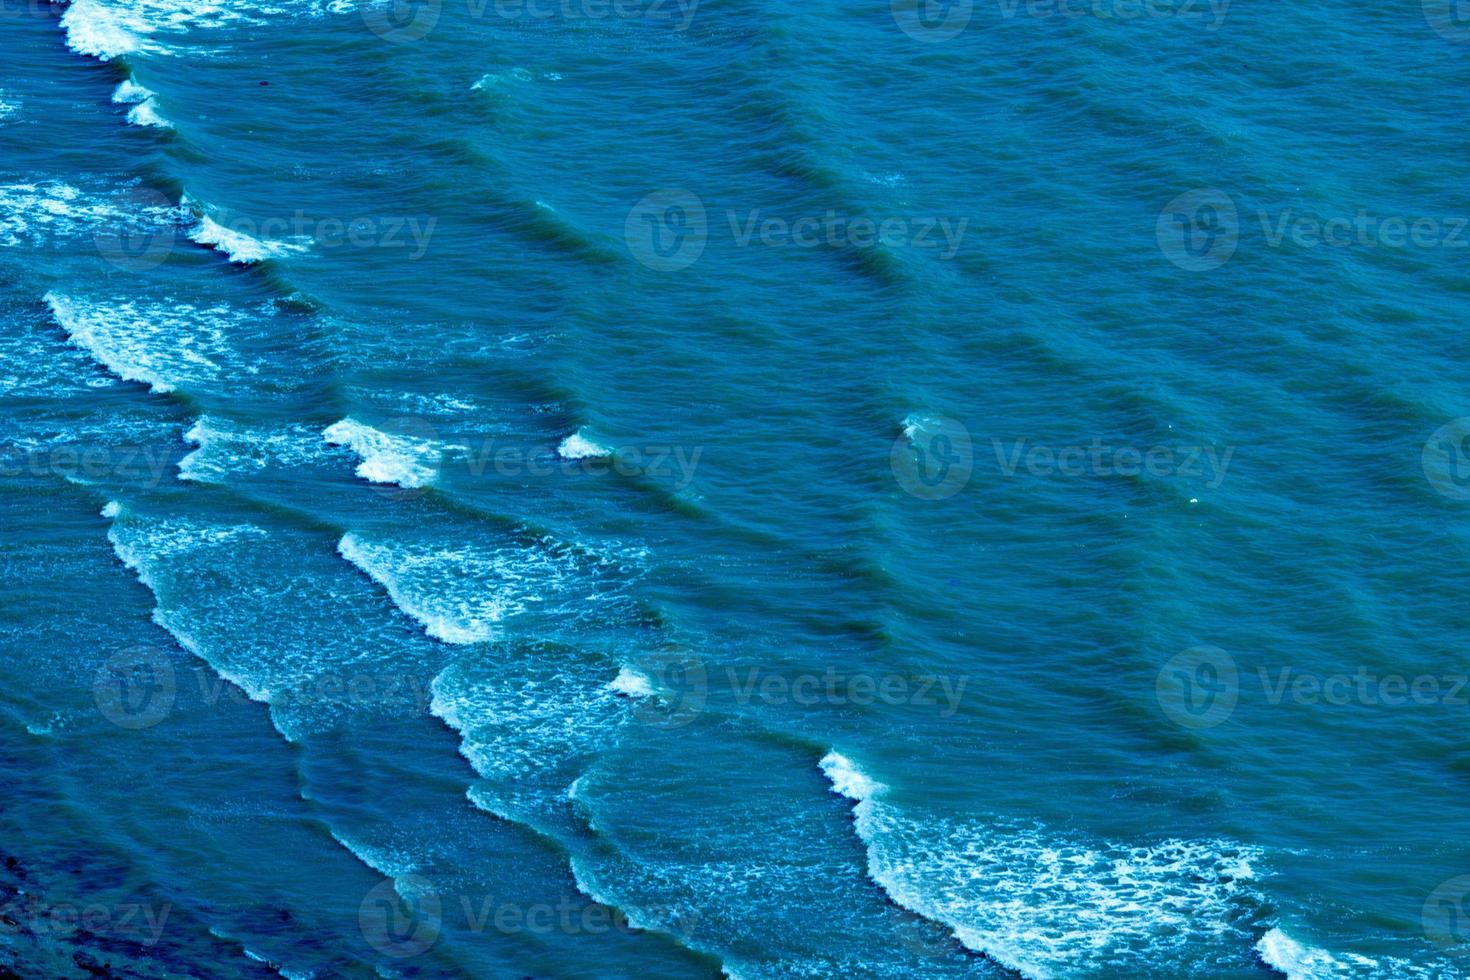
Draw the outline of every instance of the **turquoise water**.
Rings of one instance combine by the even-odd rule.
[[[1450,4],[1035,3],[457,0],[383,5],[307,0],[77,0],[68,6],[6,3],[0,53],[0,540],[6,599],[0,620],[0,967],[27,976],[545,977],[1452,978],[1470,975],[1470,774],[1463,590],[1470,514],[1469,166],[1459,94],[1470,84],[1470,23]]]

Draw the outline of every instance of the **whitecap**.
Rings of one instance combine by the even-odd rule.
[[[948,928],[963,945],[1032,980],[1095,974],[1140,975],[1164,960],[1185,958],[1211,940],[1232,946],[1236,903],[1259,904],[1251,885],[1257,849],[1219,840],[1171,840],[1149,845],[1126,845],[1058,833],[1039,826],[1003,821],[970,821],[936,816],[914,817],[888,802],[877,783],[835,751],[821,761],[835,791],[856,801],[853,822],[867,849],[869,875],[895,903]]]
[[[180,383],[215,379],[220,373],[219,359],[228,353],[216,323],[232,314],[227,308],[203,308],[177,303],[164,306],[141,306],[131,301],[103,304],[68,297],[52,292],[43,297],[73,344],[84,350],[111,373],[124,380],[148,384],[155,393],[173,392]]]
[[[138,126],[173,130],[172,123],[158,112],[155,101],[151,98],[134,106],[128,113],[126,118],[129,123]]]
[[[393,484],[410,489],[432,485],[437,476],[445,447],[430,440],[384,432],[347,417],[327,428],[322,435],[329,444],[347,446],[362,459],[355,472],[362,479],[381,484]]]
[[[436,563],[454,562],[454,554],[416,554],[404,549],[370,543],[349,532],[339,541],[338,550],[343,558],[361,570],[386,590],[396,606],[423,625],[427,634],[448,644],[463,645],[487,641],[494,637],[494,624],[504,619],[508,603],[494,592],[495,583],[486,581],[469,584],[470,595],[450,593],[457,577],[446,580],[434,574]]]
[[[225,255],[230,261],[240,264],[252,264],[306,250],[305,243],[262,240],[242,231],[234,230],[219,224],[206,214],[199,214],[195,227],[189,236],[194,242],[211,247]],[[185,196],[183,206],[198,206]],[[145,102],[139,109],[150,104]]]
[[[558,447],[558,453],[563,459],[574,460],[605,457],[611,455],[612,450],[600,444],[586,434],[586,429],[582,428],[565,438]]]
[[[872,780],[865,774],[848,758],[835,751],[831,751],[820,761],[819,766],[831,782],[833,791],[839,794],[859,802],[871,799],[884,789],[883,785]]]
[[[641,699],[654,696],[656,692],[649,679],[643,674],[625,666],[620,669],[615,679],[607,685],[608,690],[635,699]]]

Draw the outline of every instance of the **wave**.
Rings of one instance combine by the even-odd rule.
[[[167,236],[180,214],[175,207],[150,204],[146,194],[129,194],[126,190],[104,196],[60,181],[44,181],[0,184],[0,243],[8,246],[41,245],[66,237],[77,237],[102,233],[117,234],[134,231],[152,236]]]
[[[356,8],[349,0],[288,0],[280,4],[260,0],[224,4],[214,0],[71,0],[61,18],[61,26],[66,34],[68,46],[77,53],[109,61],[133,54],[168,55],[171,49],[157,40],[158,33],[184,35],[193,30],[213,30],[265,25],[271,18],[289,15],[320,16],[326,13],[346,13]]]
[[[580,774],[585,760],[614,740],[628,716],[627,701],[609,690],[607,665],[591,661],[579,651],[559,643],[516,643],[507,653],[516,668],[464,659],[446,668],[431,684],[430,712],[460,736],[460,752],[484,781],[469,792],[472,803],[488,813],[543,831],[550,824],[564,823],[567,790]]]
[[[616,585],[607,579],[616,572],[600,559],[546,539],[536,542],[509,541],[501,546],[469,545],[446,547],[435,544],[387,542],[348,532],[339,542],[339,554],[388,591],[395,604],[424,627],[429,636],[457,646],[496,639],[499,623],[535,610],[550,620],[572,623],[587,606],[605,605],[615,594]],[[548,636],[551,628],[537,632]]]
[[[154,49],[148,38],[157,28],[134,9],[117,6],[98,0],[73,0],[62,15],[60,23],[66,33],[68,45],[75,52],[108,61],[136,52]]]
[[[868,801],[887,788],[873,781],[864,774],[846,757],[832,750],[819,763],[819,767],[828,778],[834,791],[859,803]]]
[[[584,426],[561,441],[557,452],[563,459],[574,460],[605,457],[611,455],[613,450],[604,446],[597,442],[587,434],[587,430]]]
[[[197,211],[195,228],[188,234],[191,240],[219,251],[234,263],[248,265],[307,251],[307,244],[300,242],[290,242],[259,239],[245,232],[228,228],[218,223],[202,210],[198,202],[185,195],[180,206]],[[147,107],[151,103],[143,103],[134,112]],[[130,113],[129,120],[135,121]]]
[[[173,124],[159,113],[153,100],[149,100],[137,105],[129,111],[126,118],[128,122],[139,127],[158,128],[169,130],[174,129]]]
[[[837,793],[855,801],[853,821],[867,849],[869,875],[895,903],[948,928],[963,945],[1032,980],[1110,972],[1140,976],[1171,956],[1181,962],[1196,956],[1198,945],[1230,938],[1241,906],[1258,907],[1260,897],[1251,889],[1258,850],[1223,841],[1170,840],[1151,846],[1135,846],[1065,837],[1041,827],[993,822],[965,822],[937,817],[914,821],[885,800],[887,790],[835,750],[819,763]]]
[[[0,89],[0,121],[6,120],[16,115],[22,108],[23,104],[19,99]]]
[[[124,380],[148,384],[153,392],[168,393],[184,383],[216,379],[221,373],[219,361],[229,354],[216,324],[232,314],[227,308],[202,308],[180,303],[146,307],[130,301],[105,304],[85,301],[51,292],[43,298],[74,345],[84,350],[111,373]]]
[[[653,697],[657,694],[650,680],[645,674],[625,666],[620,669],[617,676],[608,686],[609,690],[633,699],[641,699]]]
[[[390,547],[371,544],[349,532],[339,541],[338,552],[347,560],[384,588],[398,607],[423,625],[429,635],[450,644],[461,645],[488,641],[494,637],[494,627],[506,614],[507,602],[498,596],[486,595],[475,601],[437,593],[431,580],[427,589],[414,587],[425,568],[437,559],[446,564],[454,562],[457,555],[424,556],[408,554]]]
[[[1277,926],[1272,928],[1257,942],[1255,949],[1262,963],[1291,980],[1443,980],[1461,975],[1459,964],[1449,962],[1429,963],[1415,963],[1403,957],[1387,956],[1375,958],[1353,953],[1336,953],[1301,943]]]
[[[164,569],[166,563],[202,551],[217,549],[232,551],[243,538],[265,537],[266,531],[254,525],[217,526],[194,524],[180,521],[128,522],[124,510],[117,501],[110,501],[100,513],[113,522],[107,536],[118,558],[155,597],[155,605],[152,616],[154,623],[171,635],[182,649],[210,666],[217,675],[242,690],[253,701],[269,704],[271,696],[269,689],[250,676],[224,668],[208,656],[204,646],[180,614],[165,607],[163,595],[168,589],[168,577]]]
[[[158,112],[156,100],[156,94],[130,77],[119,84],[112,96],[112,101],[117,104],[127,104],[133,106],[126,117],[129,123],[140,126],[173,129],[173,124]]]
[[[330,444],[348,447],[362,459],[355,472],[361,478],[369,482],[415,489],[432,485],[437,478],[446,446],[431,440],[414,436],[387,433],[347,417],[324,430],[323,437]]]
[[[281,431],[262,432],[238,426],[226,420],[202,415],[183,435],[184,440],[196,448],[178,462],[179,479],[191,482],[221,484],[228,474],[259,473],[271,466],[288,466],[301,465],[319,457],[320,441],[315,433],[304,426],[293,426]]]

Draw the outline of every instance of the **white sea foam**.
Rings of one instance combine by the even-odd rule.
[[[569,460],[577,460],[591,458],[598,458],[611,455],[612,450],[601,445],[586,434],[586,429],[582,428],[565,438],[558,447],[558,454],[563,458]]]
[[[112,102],[116,104],[137,104],[145,102],[154,97],[155,93],[132,78],[127,78],[117,86],[112,95]]]
[[[85,191],[60,180],[20,183],[0,184],[0,244],[14,246],[47,244],[58,239],[105,232],[117,234],[133,227],[157,235],[156,226],[173,222],[179,214],[173,207],[149,204],[146,194],[131,197],[126,191],[106,195]]]
[[[384,588],[397,606],[423,625],[429,635],[450,644],[472,644],[493,639],[496,623],[505,617],[507,602],[493,593],[495,582],[471,583],[468,590],[459,594],[435,592],[435,586],[458,584],[444,581],[436,574],[446,564],[455,563],[461,556],[453,553],[419,554],[370,543],[350,533],[343,536],[338,545],[339,553]],[[475,594],[477,584],[489,594]]]
[[[650,680],[643,674],[628,667],[623,666],[613,681],[609,683],[608,689],[614,692],[630,698],[641,699],[654,696],[656,692]]]
[[[22,107],[22,102],[15,97],[4,91],[0,91],[0,121],[8,119],[12,117],[18,113]]]
[[[241,231],[231,229],[219,224],[206,214],[201,214],[189,236],[192,240],[221,252],[232,262],[248,265],[305,251],[307,246],[300,242],[263,240]],[[186,197],[183,203],[186,207],[198,205]],[[145,103],[136,109],[135,113],[152,104]],[[165,119],[162,124],[168,125]]]
[[[103,0],[73,0],[62,15],[61,24],[67,35],[68,44],[74,51],[106,61],[142,50],[157,50],[147,39],[156,28],[137,8],[107,2]]]
[[[355,473],[363,479],[380,484],[394,484],[406,488],[421,488],[431,485],[437,477],[446,447],[431,440],[405,435],[384,432],[347,417],[323,431],[323,438],[330,444],[348,447],[362,459]]]
[[[452,644],[471,644],[495,638],[499,623],[555,598],[586,604],[585,592],[598,588],[597,566],[570,549],[532,544],[508,544],[502,547],[470,546],[445,547],[374,540],[350,532],[339,541],[339,553],[389,592],[396,606],[423,625],[430,636]]]
[[[874,781],[836,752],[821,761],[835,791],[857,801],[853,811],[857,832],[867,846],[869,874],[896,903],[949,928],[964,945],[1033,980],[1110,972],[1141,976],[1164,957],[1180,958],[1212,939],[1229,945],[1234,903],[1259,901],[1251,886],[1258,851],[1227,842],[1171,840],[1148,846],[1133,846],[1065,836],[1037,826],[928,817],[916,820],[888,803]]]
[[[72,342],[119,378],[147,384],[156,392],[171,392],[181,383],[211,380],[220,374],[220,360],[229,354],[218,326],[233,314],[226,308],[201,308],[188,304],[175,303],[164,306],[142,306],[134,302],[94,303],[52,293],[44,298]]]
[[[197,448],[178,462],[179,479],[202,483],[222,483],[227,475],[259,473],[273,466],[300,466],[320,456],[320,440],[317,433],[305,426],[291,426],[280,430],[264,431],[241,426],[220,418],[202,416],[183,435],[184,440]]]
[[[882,785],[872,780],[863,773],[846,757],[835,751],[831,751],[820,761],[819,766],[831,782],[834,791],[856,801],[861,802],[871,799],[884,789]]]
[[[173,124],[159,113],[154,100],[150,99],[134,106],[127,114],[127,121],[135,126],[168,129],[174,129]]]
[[[112,501],[105,505],[100,514],[103,518],[112,519],[117,517],[121,511],[121,505],[116,501]]]
[[[166,55],[172,52],[170,47],[160,41],[160,36],[185,36],[192,31],[259,26],[282,16],[319,16],[324,13],[356,9],[338,0],[326,3],[321,0],[236,0],[227,4],[214,0],[72,0],[61,19],[61,25],[66,32],[68,44],[73,50],[105,61],[135,53]]]

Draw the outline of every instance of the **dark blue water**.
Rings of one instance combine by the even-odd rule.
[[[0,555],[7,597],[0,620],[0,966],[24,976],[595,977],[1461,978],[1470,938],[1465,577],[1470,507],[1469,167],[1460,99],[1470,82],[1470,22],[1451,4],[1038,3],[448,0],[408,3],[77,0],[68,6],[7,3],[0,43]]]

